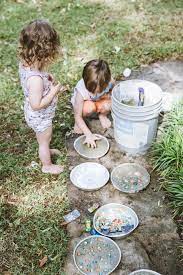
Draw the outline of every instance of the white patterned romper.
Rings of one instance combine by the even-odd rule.
[[[29,100],[29,91],[27,87],[27,81],[29,77],[34,76],[39,76],[42,78],[43,82],[43,97],[47,95],[50,91],[50,89],[52,81],[50,78],[49,74],[44,72],[33,70],[32,70],[21,65],[19,67],[19,72],[22,89],[23,89],[25,98],[24,105],[24,111],[25,119],[29,127],[33,129],[36,133],[38,132],[42,132],[49,128],[51,125],[52,127],[52,121],[55,115],[55,111],[57,103],[57,97],[54,98],[48,107],[42,109],[37,111],[34,111],[31,107]]]

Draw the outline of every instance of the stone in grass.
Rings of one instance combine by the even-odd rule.
[[[131,75],[131,69],[127,68],[125,68],[123,72],[123,76],[127,78]]]

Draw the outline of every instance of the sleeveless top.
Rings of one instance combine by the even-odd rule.
[[[45,108],[36,111],[32,109],[29,100],[29,90],[27,86],[27,82],[30,77],[33,76],[38,76],[42,78],[43,82],[43,97],[47,95],[50,91],[52,81],[51,77],[48,73],[34,70],[27,68],[20,64],[19,67],[19,72],[21,85],[24,93],[25,98],[24,103],[24,112],[26,121],[29,126],[34,130],[39,132],[39,128],[41,132],[51,125],[53,117],[54,118],[57,101],[57,97],[54,98],[50,104],[50,105]],[[36,127],[34,126],[37,125]]]

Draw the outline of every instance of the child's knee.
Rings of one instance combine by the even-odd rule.
[[[91,114],[96,112],[96,107],[94,102],[90,101],[85,101],[83,107],[83,114],[84,116],[88,116],[91,115]]]
[[[97,106],[97,112],[100,113],[109,113],[111,110],[111,101],[109,100],[104,100],[103,102],[99,102],[99,104]]]

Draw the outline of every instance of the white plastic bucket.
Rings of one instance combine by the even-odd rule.
[[[114,126],[114,136],[116,141],[119,145],[122,150],[128,153],[133,154],[145,153],[149,148],[151,146],[152,142],[156,136],[157,131],[158,121],[159,114],[162,108],[162,92],[161,88],[157,85],[151,82],[143,80],[128,80],[118,83],[114,88],[112,92],[112,114]],[[124,94],[126,94],[138,102],[138,97],[139,95],[138,90],[141,86],[144,90],[145,96],[145,101],[144,106],[132,106],[126,105],[121,102],[123,98]]]

